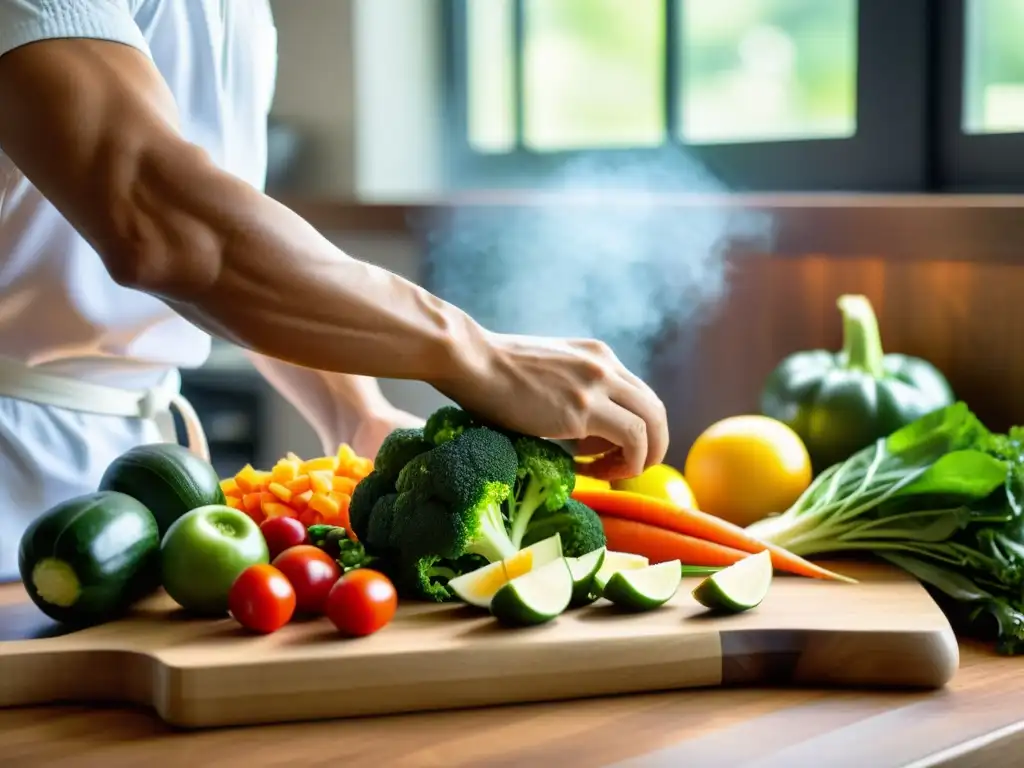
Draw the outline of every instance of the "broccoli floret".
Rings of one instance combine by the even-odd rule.
[[[443,406],[429,416],[423,431],[425,439],[435,445],[441,445],[459,436],[467,429],[479,426],[478,422],[467,412],[455,406]]]
[[[449,559],[456,559],[466,554],[477,554],[492,562],[510,556],[516,550],[509,538],[502,512],[502,504],[508,497],[515,481],[517,462],[514,448],[510,440],[500,433],[484,428],[474,428],[414,460],[418,467],[409,466],[403,472],[399,507],[403,513],[401,548],[406,555],[434,554]]]
[[[416,428],[401,428],[393,431],[384,439],[377,453],[374,463],[374,471],[392,482],[396,481],[403,468],[413,459],[431,449],[433,445],[425,439],[423,430]]]
[[[522,546],[526,547],[550,537],[556,533],[560,535],[563,553],[566,557],[578,557],[607,545],[607,541],[600,518],[591,508],[571,497],[561,509],[554,511],[540,509],[533,516],[522,541]]]
[[[361,542],[366,540],[372,512],[375,504],[381,497],[395,493],[395,486],[392,480],[378,472],[376,468],[358,483],[351,496],[349,507],[349,520],[352,531]]]
[[[525,534],[536,511],[542,508],[552,512],[565,506],[575,486],[575,475],[572,456],[557,444],[541,438],[520,435],[515,438],[514,445],[518,462],[517,478],[513,495],[509,500],[509,518],[511,525],[511,540],[517,548],[521,545]]]

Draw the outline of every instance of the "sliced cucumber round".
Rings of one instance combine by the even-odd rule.
[[[703,580],[692,592],[693,597],[702,605],[710,609],[735,613],[751,609],[759,605],[767,595],[773,576],[773,568],[769,551],[765,550],[756,554],[751,555]]]
[[[568,608],[573,592],[573,578],[565,559],[560,558],[513,580],[499,589],[490,602],[490,612],[501,623],[513,626],[525,626],[541,624],[553,620]]]
[[[574,584],[570,605],[577,607],[594,602],[598,596],[594,587],[594,579],[605,560],[606,548],[602,547],[593,551],[575,558],[567,557],[566,559]]]
[[[681,561],[671,560],[637,569],[629,569],[617,571],[611,575],[603,589],[603,596],[617,606],[631,610],[640,611],[651,610],[665,604],[677,593],[682,579]]]
[[[607,551],[601,567],[594,578],[594,587],[599,597],[607,582],[614,573],[625,570],[635,570],[648,567],[649,561],[647,557],[623,552]]]
[[[502,561],[495,562],[451,579],[447,586],[463,601],[474,606],[487,609],[494,595],[511,580],[562,557],[560,535],[556,533],[552,536],[523,549]]]

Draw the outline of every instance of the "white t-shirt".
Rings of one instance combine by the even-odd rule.
[[[133,389],[153,385],[168,368],[201,366],[209,353],[210,337],[177,315],[156,298],[119,286],[110,278],[96,252],[0,152],[0,353],[52,373]],[[82,37],[106,39],[133,46],[151,57],[177,102],[183,136],[204,148],[218,165],[262,190],[266,169],[266,130],[276,71],[276,34],[267,0],[0,0],[0,56],[26,43],[51,38]]]
[[[0,356],[17,359],[46,372],[134,390],[155,385],[170,369],[200,366],[209,354],[210,338],[153,297],[119,286],[109,276],[97,253],[0,151]],[[109,40],[138,48],[152,59],[176,99],[183,136],[202,147],[224,169],[262,189],[266,171],[266,131],[276,72],[276,34],[267,0],[0,0],[0,56],[27,43],[55,38],[83,37]],[[43,511],[71,497],[95,491],[104,470],[117,455],[138,444],[162,439],[153,422],[71,411],[0,396],[0,581],[18,579],[17,547],[25,527]],[[0,104],[0,121],[12,105]]]

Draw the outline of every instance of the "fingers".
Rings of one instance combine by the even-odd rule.
[[[646,420],[612,401],[608,401],[596,413],[592,414],[588,431],[593,437],[602,438],[618,447],[618,450],[608,454],[590,465],[588,474],[608,480],[621,479],[638,475],[642,472],[646,465],[648,457],[648,437]]]
[[[611,400],[643,421],[646,432],[646,453],[639,468],[634,474],[638,474],[648,467],[663,461],[668,449],[669,439],[666,410],[663,403],[646,383],[624,366],[607,344],[596,340],[584,340],[578,344],[597,357],[610,373],[606,386],[607,393]],[[636,467],[627,449],[619,458],[609,457],[605,462],[608,472],[619,466]],[[615,443],[625,449],[623,443]]]
[[[627,382],[611,393],[612,401],[633,413],[645,423],[647,446],[647,453],[641,470],[663,461],[669,447],[669,437],[665,407],[655,393],[637,379],[637,383]]]

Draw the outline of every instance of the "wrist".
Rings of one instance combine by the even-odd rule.
[[[491,378],[489,373],[496,365],[496,347],[493,334],[460,310],[455,310],[446,327],[446,331],[439,340],[437,352],[434,356],[437,364],[427,382],[443,393],[449,395],[453,389],[465,390],[467,386],[474,387]]]

